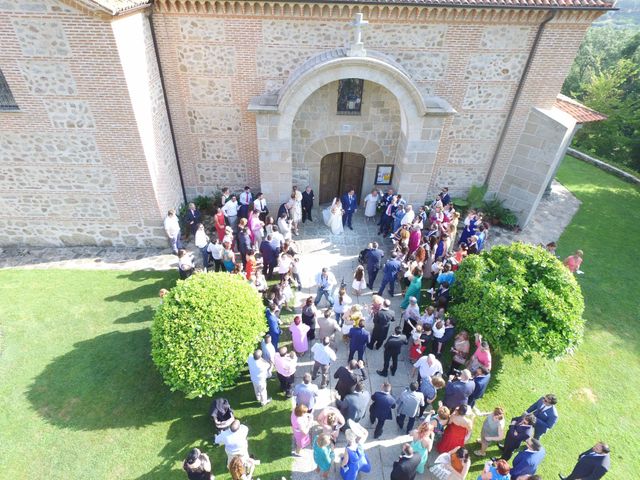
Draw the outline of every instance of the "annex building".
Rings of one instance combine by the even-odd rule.
[[[421,203],[447,185],[453,195],[462,195],[473,185],[485,183],[516,212],[522,226],[528,222],[578,126],[590,118],[588,110],[558,93],[586,31],[596,18],[614,7],[608,0],[351,0],[343,1],[137,0],[0,0],[0,245],[166,245],[161,221],[167,210],[191,198],[227,186],[237,190],[246,185],[263,192],[272,208],[287,198],[293,185],[311,185],[323,203],[352,184],[359,195],[388,181],[412,203]]]

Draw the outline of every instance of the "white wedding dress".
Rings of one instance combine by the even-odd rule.
[[[335,198],[334,199],[330,207],[326,208],[323,212],[323,216],[325,224],[329,227],[334,235],[338,235],[343,233],[342,214],[342,205],[339,199]]]

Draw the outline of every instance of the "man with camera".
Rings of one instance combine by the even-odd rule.
[[[449,378],[449,382],[445,388],[445,394],[443,404],[449,408],[451,412],[460,405],[468,403],[468,399],[475,389],[475,385],[472,379],[471,373],[467,369],[460,371],[454,368],[453,373]]]

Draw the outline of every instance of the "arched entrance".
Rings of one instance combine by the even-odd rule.
[[[321,159],[320,172],[319,199],[319,203],[327,203],[340,196],[353,188],[359,197],[362,192],[362,184],[364,175],[366,159],[363,155],[349,152],[338,152],[326,155]]]

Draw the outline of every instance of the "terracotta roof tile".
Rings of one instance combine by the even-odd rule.
[[[609,117],[583,105],[575,100],[561,94],[559,94],[556,99],[554,107],[570,115],[580,124],[605,120]]]

